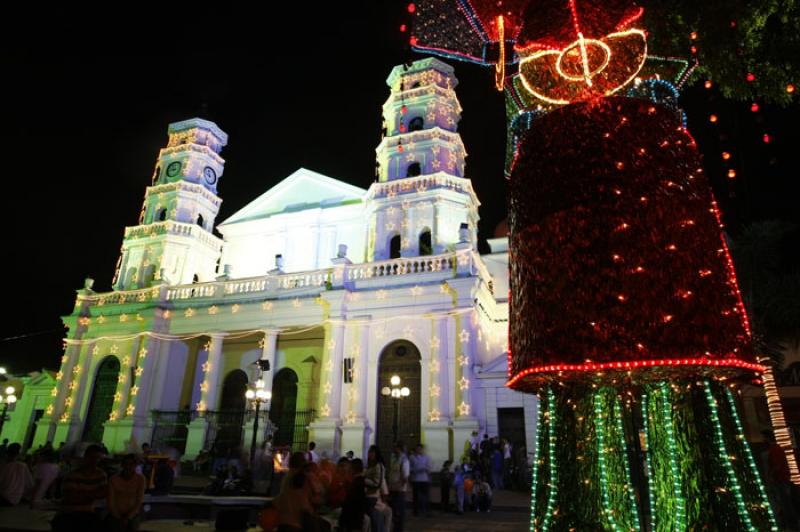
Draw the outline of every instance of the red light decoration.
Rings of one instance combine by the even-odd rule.
[[[560,374],[558,380],[562,380],[566,377],[563,373],[590,373],[610,371],[627,372],[650,368],[663,368],[678,369],[677,374],[686,369],[686,375],[697,374],[697,367],[744,369],[749,371],[761,373],[767,368],[763,365],[736,358],[712,359],[705,357],[694,357],[692,358],[670,359],[644,359],[620,362],[569,364],[556,364],[531,367],[512,375],[506,386],[513,388],[518,388],[521,381],[525,381],[527,377],[543,374]],[[646,378],[644,372],[640,377]],[[665,321],[671,321],[671,317]]]
[[[791,83],[788,83],[786,87],[786,92],[790,94],[794,93],[795,91],[795,85]]]
[[[753,102],[750,108],[751,112],[755,113],[759,111],[760,108],[758,104],[759,103]]]
[[[729,169],[727,173],[728,178],[733,179],[735,178],[737,174],[735,170],[733,169]]]
[[[771,143],[771,139],[770,135],[765,133],[762,137],[763,142],[767,144]]]
[[[707,89],[711,89],[713,85],[712,81],[710,80],[706,80],[704,83],[704,87]]]
[[[415,13],[416,9],[416,7],[414,3],[409,3],[407,6],[407,11],[410,13]]]
[[[697,33],[698,32],[691,32],[690,37],[691,40],[696,40],[698,36]]]
[[[751,72],[749,72],[746,76],[746,80],[749,82],[753,82],[755,79],[755,75]]]
[[[733,373],[761,369],[750,360],[749,329],[719,225],[708,182],[700,167],[696,145],[667,109],[644,100],[612,97],[560,107],[537,119],[522,139],[510,182],[511,268],[512,287],[510,333],[512,388],[531,391],[543,383],[518,376],[561,371],[560,382],[576,378],[575,372],[679,366],[689,375],[698,367],[723,368]],[[642,372],[638,379],[664,378],[661,372]]]
[[[406,24],[401,24],[399,29],[401,33],[402,32],[404,32],[408,29],[407,28]]]
[[[712,113],[709,117],[709,121],[712,123],[716,123],[718,120],[718,119],[717,115],[713,114]]]
[[[731,157],[730,153],[728,152],[722,152],[722,159],[725,160],[729,160]]]

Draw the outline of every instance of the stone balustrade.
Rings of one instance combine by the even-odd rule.
[[[169,234],[181,236],[193,236],[198,239],[204,244],[217,250],[220,250],[222,246],[222,240],[195,224],[191,224],[179,222],[172,220],[143,225],[127,227],[125,231],[125,238],[146,238],[157,235],[165,234]]]
[[[460,193],[464,193],[475,196],[470,179],[457,177],[444,172],[438,172],[436,173],[423,175],[409,178],[397,179],[385,182],[375,183],[371,186],[368,194],[369,198],[375,198],[391,196],[398,196],[404,194],[415,193],[419,193],[434,189],[449,189]]]

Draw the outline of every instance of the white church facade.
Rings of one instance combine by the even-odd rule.
[[[94,292],[91,281],[78,292],[73,313],[62,318],[69,331],[51,402],[36,423],[33,446],[46,442],[101,441],[113,452],[146,442],[178,448],[190,459],[204,448],[250,444],[254,417],[243,393],[259,378],[273,396],[259,425],[259,443],[270,429],[276,442],[300,448],[313,439],[320,450],[336,456],[350,450],[363,457],[370,443],[388,449],[393,439],[425,444],[436,468],[445,459],[459,457],[472,431],[504,436],[533,449],[536,398],[506,389],[508,305],[508,254],[506,237],[490,239],[491,253],[478,254],[479,201],[465,172],[466,153],[457,129],[461,109],[455,93],[456,80],[451,66],[431,58],[394,68],[387,81],[391,92],[383,107],[384,135],[377,149],[377,178],[368,190],[301,168],[221,223],[215,221],[222,201],[216,191],[226,163],[220,155],[229,138],[216,124],[197,118],[169,125],[169,143],[159,153],[152,185],[148,187],[138,225],[126,228],[112,292]],[[409,394],[397,399],[382,393],[396,374]],[[259,369],[259,360],[268,362],[268,371]]]

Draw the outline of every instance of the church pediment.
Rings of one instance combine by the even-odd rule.
[[[366,190],[301,167],[279,183],[224,221],[221,226],[268,217],[280,213],[301,211],[306,209],[331,207],[363,201]]]

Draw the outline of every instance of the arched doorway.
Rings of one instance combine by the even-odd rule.
[[[247,374],[239,368],[228,373],[223,382],[219,409],[212,420],[213,426],[209,429],[214,433],[208,435],[211,445],[215,444],[217,449],[223,452],[241,445],[242,429],[246,407],[245,393],[247,389],[248,379]]]
[[[103,442],[104,423],[108,420],[112,410],[120,369],[120,360],[114,356],[107,356],[100,364],[97,370],[85,421],[82,440],[97,443]]]
[[[294,441],[295,424],[298,384],[298,376],[294,371],[288,368],[282,368],[275,376],[273,382],[272,397],[269,416],[271,422],[277,426],[273,440],[274,445],[292,445]]]
[[[421,434],[421,409],[420,405],[421,391],[421,376],[420,353],[415,345],[405,340],[398,340],[388,345],[380,355],[377,388],[378,397],[377,404],[377,427],[376,442],[384,456],[389,456],[393,447],[394,431],[395,401],[397,401],[397,439],[401,441],[410,449],[420,442]],[[393,375],[399,376],[401,380],[400,386],[410,388],[410,395],[398,400],[382,395],[381,390],[385,387],[391,387],[390,380]]]

